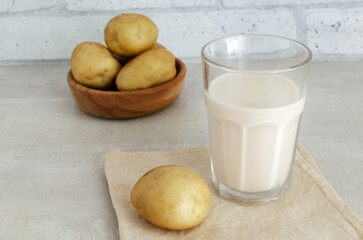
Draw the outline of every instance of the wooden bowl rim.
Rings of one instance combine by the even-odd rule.
[[[75,88],[76,86],[79,90],[84,91],[90,91],[95,93],[96,94],[101,94],[99,93],[110,95],[133,95],[148,94],[169,88],[169,85],[173,85],[177,82],[183,81],[184,78],[186,73],[186,69],[185,65],[180,59],[176,58],[175,57],[176,62],[177,70],[178,71],[175,77],[172,79],[166,82],[156,86],[144,89],[127,91],[113,91],[96,89],[90,88],[77,82],[74,78],[71,70],[69,70],[67,77],[70,87]]]

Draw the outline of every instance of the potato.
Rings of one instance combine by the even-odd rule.
[[[76,46],[72,53],[70,61],[71,69],[73,75],[75,80],[80,83],[89,87],[99,89],[104,89],[110,86],[115,78],[121,67],[121,64],[114,58],[112,54],[107,48],[102,45],[98,43],[92,42],[83,42]]]
[[[175,58],[173,54],[167,50],[162,48],[157,49],[152,49],[144,52],[134,58],[127,63],[120,71],[117,76],[116,80],[116,84],[118,89],[123,91],[143,89],[151,87],[165,82],[175,77],[176,73]]]
[[[158,31],[157,27],[152,20],[145,16],[137,14],[121,14],[111,19],[107,24],[104,31],[104,36],[106,44],[111,51],[116,54],[120,56],[134,56],[142,52],[152,48],[156,42],[158,37]]]
[[[153,169],[142,176],[133,187],[130,195],[131,203],[140,214],[153,224],[159,227],[173,230],[177,230],[190,228],[199,224],[205,220],[211,208],[212,201],[210,189],[202,177],[196,172],[186,167],[170,165],[164,165]]]

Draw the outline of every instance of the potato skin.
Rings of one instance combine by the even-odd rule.
[[[92,88],[100,89],[104,89],[110,86],[115,78],[121,67],[121,64],[114,58],[112,54],[107,48],[100,44],[95,42],[83,42],[76,46],[72,53],[70,61],[71,69],[73,75],[76,81],[82,84]]]
[[[130,198],[132,204],[138,212],[153,224],[159,227],[172,230],[178,230],[190,228],[199,224],[205,220],[211,208],[212,203],[212,199],[209,187],[202,177],[194,171],[186,167],[170,165],[165,165],[152,169],[141,177],[134,186],[131,191]]]
[[[116,79],[116,84],[118,89],[122,91],[126,91],[142,89],[148,88],[165,82],[175,77],[176,73],[175,58],[173,54],[167,50],[162,48],[157,48],[146,51],[140,54],[128,62],[119,72]]]
[[[134,56],[142,52],[152,48],[156,42],[158,37],[158,31],[157,27],[153,21],[149,18],[143,15],[137,14],[121,14],[111,19],[107,24],[104,31],[105,42],[108,47],[111,51],[117,55],[122,56]]]

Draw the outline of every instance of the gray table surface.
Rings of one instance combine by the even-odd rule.
[[[138,151],[165,150],[180,149],[208,144],[206,111],[203,99],[201,65],[189,62],[185,86],[181,95],[171,106],[160,112],[147,117],[131,120],[107,120],[93,117],[81,111],[72,99],[66,80],[68,65],[0,67],[0,220],[8,217],[31,220],[57,218],[63,223],[88,225],[101,220],[109,225],[110,230],[115,231],[117,225],[114,212],[111,204],[103,168],[104,159],[109,150]],[[363,62],[313,62],[311,68],[311,75],[308,96],[300,132],[300,142],[307,148],[330,183],[336,191],[359,216],[363,216]]]

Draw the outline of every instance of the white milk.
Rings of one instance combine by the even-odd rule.
[[[220,76],[213,80],[209,87],[209,93],[205,92],[205,99],[208,111],[210,146],[214,173],[217,181],[234,190],[249,193],[259,193],[279,188],[286,182],[295,152],[295,147],[301,114],[304,106],[305,98],[299,99],[299,93],[295,84],[287,78],[279,75],[247,75],[227,73]]]

